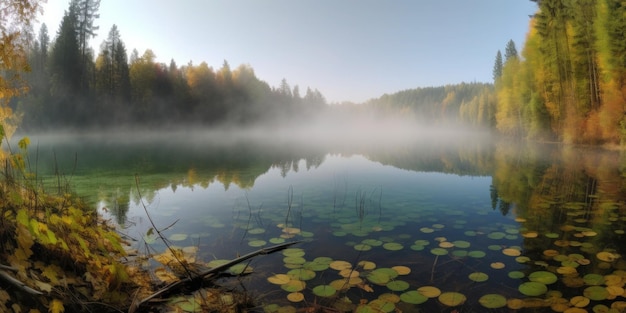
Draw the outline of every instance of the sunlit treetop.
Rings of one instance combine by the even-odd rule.
[[[26,55],[27,50],[30,39],[26,30],[31,28],[37,14],[42,12],[41,3],[46,0],[3,0],[0,4],[0,105],[6,105],[11,97],[15,96],[25,91],[25,87],[21,83],[19,73],[25,71],[29,71]]]

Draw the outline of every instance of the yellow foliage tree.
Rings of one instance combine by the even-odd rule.
[[[30,70],[26,56],[29,42],[29,39],[24,30],[29,28],[35,19],[36,15],[42,11],[41,6],[41,0],[3,0],[0,4],[0,125],[3,129],[0,135],[10,137],[16,129],[19,118],[13,114],[12,110],[8,105],[11,98],[22,94],[27,91],[27,87],[23,84],[20,75],[23,72]]]

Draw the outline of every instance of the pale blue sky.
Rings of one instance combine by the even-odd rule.
[[[173,58],[179,66],[191,61],[195,64],[205,61],[214,68],[219,68],[226,59],[233,69],[242,63],[251,65],[259,78],[276,87],[284,77],[293,86],[298,84],[303,94],[308,86],[319,89],[331,102],[351,101],[358,102],[404,89],[468,82],[491,82],[494,59],[498,49],[503,51],[508,40],[513,38],[520,52],[529,26],[529,16],[536,11],[535,3],[527,0],[237,0],[101,0],[100,17],[94,24],[101,26],[97,37],[90,41],[97,51],[113,24],[117,24],[129,53],[135,48],[142,54],[148,47],[154,51],[159,62],[168,63]],[[69,0],[48,0],[41,21],[47,24],[52,37],[56,35],[63,13],[67,9]]]

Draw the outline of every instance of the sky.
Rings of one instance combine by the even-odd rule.
[[[512,39],[521,52],[529,26],[529,18],[536,10],[536,4],[528,0],[235,0],[102,0],[99,9],[100,17],[93,23],[100,28],[90,42],[97,54],[112,25],[116,23],[129,54],[136,48],[140,56],[148,48],[156,54],[158,62],[169,63],[173,58],[179,67],[191,62],[196,65],[204,61],[217,70],[227,60],[232,70],[241,64],[251,65],[258,78],[277,88],[283,78],[292,86],[298,85],[303,95],[306,88],[317,89],[331,102],[351,101],[358,103],[402,90],[467,82],[492,82],[492,73],[495,57],[498,50],[503,52],[507,42]],[[46,23],[52,38],[56,36],[63,15],[69,5],[69,0],[48,0],[38,21]]]

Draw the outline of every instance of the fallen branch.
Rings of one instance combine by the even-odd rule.
[[[0,270],[0,278],[4,279],[7,282],[13,285],[17,288],[29,294],[34,295],[43,295],[43,293],[32,288],[26,285],[26,284],[19,280],[15,278],[3,270]],[[17,270],[9,266],[1,265],[0,264],[0,268],[10,270],[16,271]]]
[[[237,264],[259,255],[267,255],[287,248],[295,244],[300,243],[300,241],[295,241],[269,247],[258,250],[232,260],[222,265],[212,268],[200,273],[193,277],[187,277],[171,283],[145,298],[136,303],[131,304],[128,313],[138,312],[139,308],[151,300],[158,297],[173,293],[183,287],[183,286],[192,285],[200,282],[209,276],[219,273]]]

